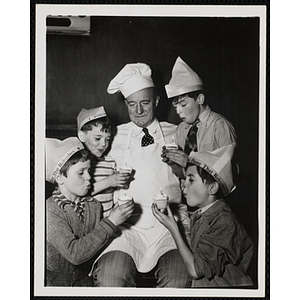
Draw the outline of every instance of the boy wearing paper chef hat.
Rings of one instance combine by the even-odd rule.
[[[116,188],[124,188],[130,179],[130,174],[126,173],[121,173],[115,172],[115,160],[106,154],[108,151],[113,137],[112,137],[114,129],[108,118],[103,106],[89,109],[83,108],[77,116],[77,124],[78,136],[80,140],[84,145],[94,156],[92,162],[91,172],[93,179],[93,186],[91,190],[91,193],[95,199],[101,202],[103,207],[103,215],[104,217],[108,216],[113,206],[113,193]]]
[[[71,137],[62,141],[57,139],[46,139],[46,180],[57,185],[51,197],[46,200],[46,248],[47,252],[46,259],[46,286],[92,286],[92,281],[88,274],[89,268],[92,262],[91,258],[103,248],[113,236],[117,230],[117,226],[124,222],[131,214],[133,210],[133,203],[129,203],[120,207],[116,206],[112,211],[108,218],[102,218],[102,208],[100,203],[91,197],[86,196],[91,186],[89,172],[91,160],[91,155],[77,138]]]
[[[179,57],[178,57],[174,65],[171,78],[169,84],[165,85],[167,96],[171,100],[176,112],[183,121],[178,127],[176,133],[176,141],[180,150],[163,150],[163,161],[171,165],[175,173],[180,173],[186,165],[189,153],[192,151],[198,152],[207,151],[211,151],[236,142],[236,135],[235,130],[229,121],[219,114],[213,112],[205,102],[204,85],[200,77]]]
[[[178,247],[189,273],[192,278],[192,287],[247,286],[252,286],[252,280],[247,274],[247,270],[250,264],[253,253],[253,243],[243,227],[237,220],[230,208],[224,201],[223,197],[229,195],[235,188],[232,171],[231,162],[236,144],[232,144],[210,152],[191,153],[188,159],[185,184],[183,190],[189,206],[198,208],[191,217],[191,238],[190,247],[189,249],[183,241],[171,211],[167,206],[168,215],[163,214],[153,205],[152,209],[155,216],[165,227],[169,229]]]

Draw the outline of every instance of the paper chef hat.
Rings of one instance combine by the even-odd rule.
[[[46,141],[46,180],[54,184],[56,176],[61,169],[72,155],[84,148],[82,144],[78,139],[74,137],[70,137],[62,141],[57,139],[47,138]]]
[[[82,108],[84,109],[82,109],[77,117],[77,131],[80,131],[83,125],[90,121],[94,120],[95,119],[102,118],[107,116],[103,106],[100,106],[100,107],[89,109]]]
[[[189,163],[196,165],[202,168],[210,174],[219,184],[224,196],[226,196],[232,192],[236,187],[233,182],[232,163],[231,163],[235,148],[237,144],[232,144],[215,150],[211,152],[191,152],[191,153],[188,159]]]
[[[168,98],[170,98],[191,92],[203,89],[203,83],[201,79],[180,57],[178,57],[176,61],[172,70],[172,76],[170,80],[169,84],[165,85],[165,87]]]
[[[113,94],[117,92],[121,92],[125,98],[132,94],[145,88],[154,87],[153,81],[151,77],[152,72],[149,66],[143,63],[137,63],[133,64],[127,64],[111,81],[108,87],[107,91],[109,94]]]

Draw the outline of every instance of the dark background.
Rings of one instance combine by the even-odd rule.
[[[91,19],[91,35],[85,36],[47,35],[47,59],[46,106],[46,136],[62,139],[76,134],[76,117],[82,108],[92,108],[103,105],[112,122],[116,125],[129,121],[127,110],[120,94],[110,95],[105,91],[111,79],[128,63],[143,62],[151,67],[154,81],[161,97],[157,115],[159,120],[164,120],[178,125],[180,121],[166,96],[164,86],[170,81],[172,66],[179,55],[203,80],[206,93],[206,101],[213,110],[223,115],[233,123],[238,135],[238,146],[236,155],[240,168],[240,173],[237,183],[237,188],[227,201],[257,246],[258,232],[258,134],[259,92],[259,18],[233,18],[153,17],[93,17]],[[252,268],[252,276],[257,288],[257,252],[256,250]]]

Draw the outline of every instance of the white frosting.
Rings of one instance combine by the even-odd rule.
[[[119,171],[122,173],[131,173],[132,171],[132,167],[126,165],[122,165],[124,166],[121,166]]]
[[[124,194],[124,195],[119,197],[118,200],[123,201],[128,201],[133,200],[132,196]]]
[[[178,146],[175,144],[166,144],[165,147],[166,145],[166,149],[178,149]]]
[[[163,193],[161,189],[160,190],[159,194],[155,195],[153,198],[153,199],[158,200],[168,200],[168,196],[164,194]]]

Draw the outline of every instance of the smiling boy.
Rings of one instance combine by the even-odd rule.
[[[252,279],[246,274],[251,261],[253,253],[253,243],[243,227],[237,220],[228,205],[225,203],[223,198],[232,192],[235,188],[232,177],[231,160],[234,152],[235,144],[223,147],[212,152],[204,152],[200,153],[192,152],[189,157],[186,172],[186,180],[183,188],[183,192],[187,200],[188,205],[198,209],[191,215],[191,241],[189,247],[183,240],[171,211],[167,206],[168,215],[161,213],[153,203],[152,210],[154,215],[165,227],[169,229],[175,241],[182,258],[192,279],[192,287],[248,286],[252,286]]]
[[[133,200],[121,206],[116,205],[111,211],[110,216],[106,218],[102,218],[102,208],[100,203],[91,197],[85,197],[92,184],[90,182],[91,177],[89,173],[91,160],[91,154],[84,147],[77,138],[72,137],[61,141],[57,139],[46,139],[46,180],[57,185],[51,197],[47,199],[46,204],[46,277],[45,284],[48,286],[92,286],[92,279],[88,275],[94,256],[100,252],[106,244],[110,241],[117,230],[117,226],[124,222],[132,213],[134,206]]]
[[[108,216],[113,206],[113,193],[115,188],[124,188],[127,184],[130,178],[129,174],[116,172],[116,167],[115,160],[108,156],[106,154],[112,140],[112,133],[113,129],[103,106],[101,106],[96,108],[88,109],[83,108],[80,112],[77,118],[77,122],[78,136],[80,140],[93,155],[91,172],[93,179],[93,187],[91,193],[96,200],[100,201],[103,207],[103,215],[104,217]]]

